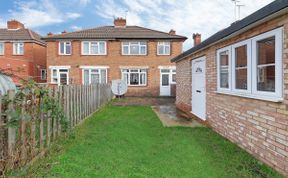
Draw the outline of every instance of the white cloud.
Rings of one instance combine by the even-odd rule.
[[[79,2],[81,6],[85,6],[92,1],[90,0],[79,0]]]
[[[69,28],[72,29],[74,31],[82,30],[83,28],[79,26],[74,25]]]
[[[65,13],[66,18],[71,19],[76,19],[80,17],[81,15],[78,13],[67,12],[66,15]]]
[[[232,1],[228,0],[213,0],[215,1],[207,0],[169,0],[171,1],[163,0],[136,0],[132,1],[128,0],[123,0],[121,4],[114,0],[110,0],[102,1],[96,5],[96,13],[102,17],[112,21],[113,17],[118,16],[125,17],[127,14],[127,25],[139,25],[167,32],[171,29],[176,30],[177,34],[183,35],[189,38],[185,44],[184,48],[187,49],[192,47],[192,34],[197,32],[202,34],[202,39],[205,39],[218,31],[230,25],[234,20],[234,5]],[[246,5],[241,8],[241,17],[244,17],[273,1],[274,0],[241,0],[241,4]]]
[[[68,20],[72,20],[80,17],[80,14],[71,12],[63,12],[57,9],[55,5],[49,0],[43,0],[37,1],[32,0],[28,1],[24,1],[16,2],[15,6],[18,8],[11,10],[7,11],[9,12],[9,17],[12,19],[16,19],[22,22],[27,26],[31,28],[45,26],[64,22]]]

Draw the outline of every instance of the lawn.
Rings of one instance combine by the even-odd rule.
[[[142,177],[169,178],[180,177],[193,177],[202,178],[217,177],[221,178],[226,177],[281,177],[280,175],[260,162],[238,147],[214,132],[210,129],[205,127],[193,128],[174,127],[172,128],[164,128],[155,114],[149,106],[111,106],[109,105],[88,119],[80,126],[67,139],[60,139],[57,143],[53,145],[47,157],[34,163],[31,167],[17,172],[13,172],[14,176],[39,177],[78,177],[129,177],[133,178]]]

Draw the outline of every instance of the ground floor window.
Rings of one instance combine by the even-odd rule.
[[[217,53],[217,70],[218,74],[217,79],[218,87],[218,91],[223,92],[228,92],[228,94],[240,94],[241,96],[245,96],[267,100],[278,101],[283,99],[283,69],[282,65],[283,57],[283,28],[278,28],[246,40],[218,50]]]
[[[130,86],[145,86],[147,83],[147,69],[122,69],[122,80],[123,80]]]
[[[92,68],[94,69],[83,69],[83,84],[92,84],[103,83],[107,83],[107,69],[100,69],[94,68],[96,69]]]
[[[68,85],[69,83],[69,68],[51,67],[51,83],[53,84],[64,85]]]
[[[46,80],[47,78],[47,73],[46,69],[41,69],[40,72],[40,76],[41,80]]]

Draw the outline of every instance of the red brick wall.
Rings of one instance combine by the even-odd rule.
[[[97,66],[102,65],[109,66],[108,73],[108,82],[112,82],[110,80],[121,79],[121,75],[120,66],[148,66],[147,79],[147,86],[140,87],[134,86],[129,87],[127,95],[148,96],[158,96],[160,88],[159,89],[160,81],[160,71],[157,66],[169,66],[176,65],[169,60],[176,56],[182,52],[182,42],[180,41],[171,43],[171,56],[157,56],[157,41],[149,41],[147,48],[147,56],[121,56],[121,41],[107,41],[107,55],[103,56],[81,56],[81,41],[72,41],[72,55],[68,56],[58,56],[58,42],[52,41],[47,42],[47,67],[52,66],[70,65],[69,77],[72,79],[72,83],[82,83],[82,79],[80,74],[81,70],[78,66],[84,65]],[[51,80],[51,72],[52,71],[48,70],[48,82],[52,81]]]
[[[21,78],[28,79],[26,78],[31,77],[37,82],[46,82],[40,80],[40,69],[45,69],[46,67],[46,47],[35,43],[27,42],[24,43],[24,55],[13,55],[13,43],[9,42],[5,42],[5,44],[4,55],[0,55],[0,68],[3,69],[10,69],[14,71],[14,74]],[[18,84],[21,82],[17,79],[19,78],[13,78],[14,82]]]
[[[288,176],[288,45],[288,15],[284,15],[261,25],[233,38],[220,43],[186,58],[182,61],[177,63],[177,92],[176,103],[178,108],[190,114],[191,108],[191,60],[204,55],[206,56],[206,95],[207,123],[217,132],[227,138],[252,154],[256,157],[277,170]],[[284,90],[284,101],[278,103],[247,98],[215,93],[217,87],[216,50],[223,47],[268,31],[281,26],[284,26],[283,62]]]

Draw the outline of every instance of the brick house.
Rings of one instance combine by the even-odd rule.
[[[1,70],[12,72],[19,77],[12,79],[17,85],[21,84],[18,78],[26,79],[30,77],[34,79],[37,82],[41,83],[46,82],[46,46],[45,42],[41,40],[41,36],[35,32],[29,29],[25,28],[23,24],[15,20],[7,21],[7,28],[0,29],[0,66]]]
[[[83,84],[106,83],[116,79],[122,79],[126,81],[128,85],[128,91],[127,95],[148,96],[173,95],[173,83],[175,85],[175,64],[169,61],[178,55],[182,52],[182,45],[186,38],[182,36],[176,35],[174,29],[167,33],[153,30],[137,26],[126,26],[126,20],[121,18],[114,19],[114,26],[105,26],[73,32],[65,32],[57,35],[49,34],[44,39],[47,43],[47,58],[48,80],[49,84]]]
[[[247,17],[218,32],[202,42],[200,34],[194,34],[194,38],[195,46],[176,57],[171,60],[176,63],[176,69],[177,73],[176,78],[177,82],[176,101],[177,108],[202,121],[208,125],[214,130],[249,152],[262,161],[288,176],[288,0],[277,0]]]

